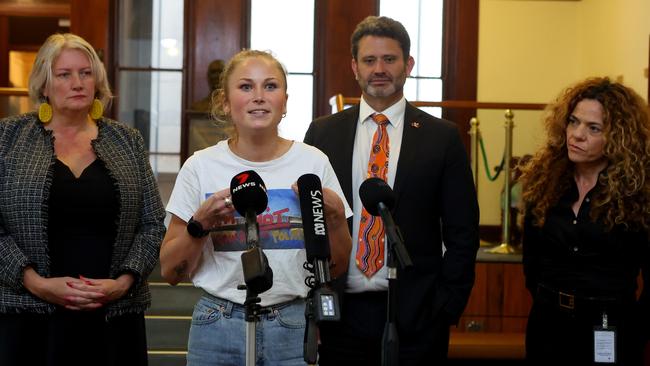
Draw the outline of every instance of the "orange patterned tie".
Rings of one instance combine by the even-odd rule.
[[[384,244],[385,232],[383,223],[380,217],[371,216],[363,207],[361,216],[358,240],[358,246],[356,254],[356,265],[364,274],[368,278],[372,277],[376,272],[380,270],[384,263]],[[376,114],[371,117],[377,125],[377,129],[373,137],[372,144],[368,166],[367,178],[374,177],[387,180],[389,149],[389,138],[387,132],[386,127],[389,122],[388,118],[382,114]]]

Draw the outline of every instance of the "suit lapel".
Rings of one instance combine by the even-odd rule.
[[[403,134],[401,143],[400,154],[398,161],[397,168],[393,190],[395,192],[396,202],[396,207],[399,203],[399,197],[407,186],[409,175],[413,168],[413,163],[417,158],[418,142],[417,144],[419,128],[413,127],[418,123],[422,122],[417,120],[419,114],[419,110],[411,105],[407,102],[405,111],[405,115],[403,127]]]
[[[345,110],[341,119],[340,130],[335,133],[340,136],[341,146],[339,152],[336,156],[337,161],[331,163],[335,166],[341,167],[337,172],[340,185],[351,208],[353,205],[352,170],[352,158],[360,107],[357,105]]]

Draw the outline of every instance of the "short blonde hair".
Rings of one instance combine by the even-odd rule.
[[[51,85],[52,79],[52,70],[54,62],[64,49],[74,49],[82,51],[89,59],[93,76],[95,81],[95,97],[101,101],[105,108],[109,105],[112,95],[104,66],[94,49],[86,40],[72,33],[67,33],[63,34],[54,34],[48,37],[39,50],[32,68],[29,79],[29,95],[31,100],[37,105],[43,97],[43,90]]]

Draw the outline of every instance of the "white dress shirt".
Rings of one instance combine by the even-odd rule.
[[[359,242],[358,235],[362,210],[362,205],[359,195],[359,187],[367,179],[368,163],[374,134],[378,127],[371,117],[374,113],[382,113],[390,120],[387,129],[389,140],[389,156],[387,182],[390,187],[394,185],[403,132],[406,101],[404,97],[384,111],[374,111],[361,96],[359,118],[355,138],[352,166],[353,208],[354,215],[353,220],[352,245],[351,258],[349,262],[348,278],[346,292],[355,293],[370,291],[382,291],[388,289],[387,271],[384,258],[384,266],[370,278],[366,277],[359,269],[356,264],[356,254]],[[386,255],[386,247],[383,254]]]

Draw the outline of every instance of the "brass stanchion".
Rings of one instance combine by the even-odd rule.
[[[470,118],[470,128],[468,133],[470,136],[470,163],[477,196],[479,191],[479,146],[480,137],[479,120],[475,117]],[[483,240],[480,240],[480,247],[491,247],[493,244]]]
[[[502,211],[502,243],[496,247],[486,250],[487,253],[500,254],[513,254],[518,251],[510,244],[510,227],[511,193],[511,166],[510,166],[512,155],[512,132],[514,125],[514,114],[509,108],[505,112],[505,121],[504,125],[506,134],[505,135],[505,143],[504,160],[502,173],[504,174],[504,193]]]
[[[479,181],[478,183],[479,171],[479,137],[480,139],[479,122],[475,116],[470,119],[470,129],[468,133],[470,136],[470,160],[473,177],[475,185],[475,189],[478,196],[478,189]]]

